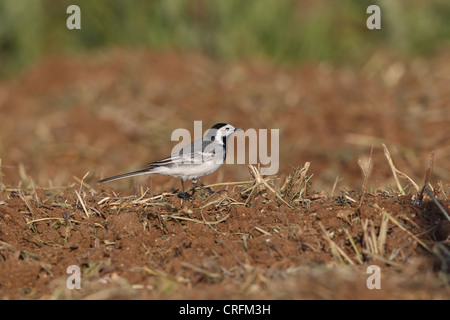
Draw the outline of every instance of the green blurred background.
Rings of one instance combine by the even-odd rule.
[[[361,63],[376,49],[385,48],[402,55],[429,55],[441,46],[448,46],[450,35],[450,0],[387,0],[383,1],[349,0],[338,1],[330,0],[115,0],[0,0],[0,76],[5,77],[16,73],[40,57],[54,52],[74,53],[120,46],[131,47],[135,46],[162,49],[167,48],[202,52],[217,59],[229,59],[268,58],[282,64],[294,64],[306,61],[325,61],[347,64]],[[366,29],[367,7],[372,4],[381,6],[382,30],[371,30]],[[81,30],[70,30],[66,29],[67,6],[75,4],[81,7]]]

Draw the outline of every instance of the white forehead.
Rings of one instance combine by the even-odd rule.
[[[223,130],[230,129],[234,129],[234,127],[232,125],[228,124],[224,126],[220,129]]]
[[[229,133],[227,132],[233,132],[235,128],[233,128],[235,127],[229,124],[227,124],[216,131],[215,130],[216,134],[225,135]]]
[[[232,131],[235,129],[234,126],[230,125],[231,124],[227,124],[219,128],[212,128],[207,131],[206,135],[209,136],[225,135],[228,133],[226,132]]]

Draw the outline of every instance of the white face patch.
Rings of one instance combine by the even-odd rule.
[[[217,130],[217,131],[214,135],[214,140],[218,143],[226,144],[224,143],[227,141],[222,138],[227,138],[232,135],[235,131],[236,130],[233,126],[229,125],[227,125],[223,127]]]

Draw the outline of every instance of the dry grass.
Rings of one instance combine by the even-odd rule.
[[[434,277],[433,292],[426,292],[429,297],[439,297],[449,284],[448,267],[450,259],[448,241],[437,241],[432,237],[433,223],[425,225],[410,214],[402,211],[414,212],[413,196],[401,196],[405,191],[396,177],[398,193],[380,192],[367,192],[372,164],[371,155],[367,167],[362,166],[364,176],[361,191],[357,193],[348,192],[339,197],[310,192],[309,163],[294,169],[279,188],[277,177],[263,177],[256,166],[248,166],[252,179],[248,181],[210,184],[206,187],[228,191],[223,193],[210,195],[199,189],[194,190],[195,199],[190,201],[178,199],[177,194],[170,192],[150,196],[148,190],[140,189],[135,195],[119,196],[112,191],[108,195],[83,181],[88,174],[64,190],[37,188],[28,182],[16,189],[0,184],[2,199],[0,209],[10,205],[16,194],[26,208],[20,213],[31,233],[38,237],[44,237],[49,228],[57,229],[62,226],[63,245],[42,239],[40,246],[51,246],[62,249],[82,227],[88,229],[90,234],[111,230],[111,218],[137,212],[141,226],[137,229],[123,228],[118,238],[100,241],[98,235],[92,245],[96,248],[114,248],[130,231],[150,257],[160,250],[171,251],[173,247],[157,249],[150,247],[138,235],[143,231],[149,235],[159,233],[163,239],[177,230],[183,230],[194,241],[201,236],[196,226],[205,226],[204,232],[217,239],[211,257],[200,260],[193,258],[179,261],[179,271],[174,273],[155,260],[154,265],[137,261],[128,273],[120,272],[110,259],[90,260],[82,269],[86,279],[82,293],[68,292],[63,281],[42,290],[40,297],[56,299],[70,298],[107,299],[120,297],[133,298],[149,297],[154,298],[174,297],[215,298],[214,294],[201,296],[196,290],[222,290],[226,297],[284,298],[289,297],[309,297],[336,298],[355,297],[350,295],[333,296],[327,284],[319,280],[323,266],[335,270],[329,281],[351,287],[347,272],[350,267],[353,271],[353,281],[364,278],[364,270],[370,264],[381,265],[390,278],[408,287],[406,277],[421,278],[423,264],[408,266],[410,257],[424,257],[430,259]],[[1,241],[0,246],[0,258],[6,261],[9,252],[25,260],[38,261],[51,277],[57,279],[55,266],[46,262],[46,251],[21,249],[19,245]],[[317,266],[298,262],[302,255],[292,255],[292,248],[298,248],[300,242],[304,254],[318,255],[325,259]],[[260,240],[264,239],[261,254],[267,251],[272,266],[268,267],[249,256]],[[280,215],[281,223],[267,224],[255,218],[261,210]],[[238,226],[245,215],[250,217],[252,228],[229,233],[227,225]],[[323,291],[313,289],[306,279],[313,274]],[[389,290],[398,290],[391,297],[398,298],[407,297],[404,289],[393,286]],[[143,274],[142,282],[136,282],[129,278],[129,272]],[[307,292],[299,292],[290,282],[309,286]],[[394,204],[398,198],[409,199],[400,210]],[[394,167],[387,148],[383,146],[394,173],[399,171]],[[54,209],[62,210],[62,216],[50,216]],[[431,203],[422,198],[421,206],[427,204],[429,212]],[[449,191],[441,187],[439,192],[446,195]],[[115,271],[106,275],[101,274],[110,269]],[[229,256],[226,261],[221,256]]]

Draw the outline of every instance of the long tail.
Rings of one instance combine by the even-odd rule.
[[[151,168],[145,168],[147,169],[143,169],[131,172],[118,175],[106,178],[99,181],[99,183],[104,183],[112,181],[130,177],[147,174],[151,174],[154,172],[151,172]]]

